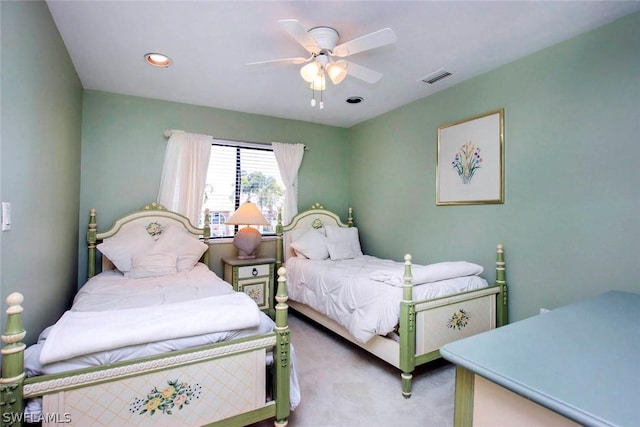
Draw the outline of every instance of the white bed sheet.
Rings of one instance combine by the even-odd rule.
[[[184,271],[171,276],[137,279],[128,278],[118,271],[107,271],[93,277],[78,291],[70,311],[96,312],[159,306],[217,296],[233,294],[233,288],[200,262],[191,271]],[[40,334],[38,342],[25,350],[25,370],[27,377],[48,374],[53,374],[148,356],[244,337],[272,332],[276,326],[273,320],[258,310],[259,324],[253,327],[232,331],[218,332],[145,343],[107,350],[79,356],[57,362],[40,364],[40,354],[53,326],[48,327]],[[291,352],[291,409],[295,408],[300,400],[299,386],[294,362],[295,356],[292,345]],[[215,315],[213,309],[210,314]]]
[[[369,275],[374,271],[396,269],[404,263],[364,255],[351,259],[338,261],[324,260],[311,260],[300,257],[291,257],[286,262],[288,291],[290,299],[304,304],[334,320],[346,328],[357,341],[366,342],[376,335],[386,335],[394,330],[398,323],[403,288],[370,279]],[[458,293],[488,287],[488,282],[477,274],[417,285],[413,286],[413,300],[418,301],[442,297]]]

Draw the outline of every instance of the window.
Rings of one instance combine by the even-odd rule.
[[[224,224],[227,218],[244,202],[249,200],[257,204],[270,225],[257,227],[263,235],[275,234],[278,212],[282,208],[284,199],[284,187],[273,151],[268,145],[264,145],[220,140],[215,140],[212,145],[205,189],[203,209],[210,209],[211,237],[233,237],[235,232],[234,226]]]

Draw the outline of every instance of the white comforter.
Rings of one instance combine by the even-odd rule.
[[[255,327],[260,323],[260,313],[254,301],[244,293],[234,293],[230,285],[220,279],[201,263],[192,270],[174,275],[142,279],[129,279],[116,272],[112,272],[92,278],[78,294],[71,309],[65,313],[51,329],[40,354],[40,363],[46,364],[100,351],[145,343],[225,331]]]
[[[403,263],[373,257],[365,255],[351,259],[339,261],[324,260],[320,261],[297,257],[289,258],[286,263],[288,292],[290,299],[304,304],[336,321],[346,328],[357,341],[365,342],[377,335],[385,335],[393,331],[398,322],[400,303],[402,299],[402,287],[384,283],[383,278],[374,281],[371,277],[381,276],[382,272],[402,271]],[[477,275],[481,268],[470,275],[420,284],[413,287],[413,300],[417,301],[441,297],[488,286],[486,280]],[[466,263],[458,265],[464,270],[470,267]],[[422,267],[414,264],[411,269],[418,269]]]

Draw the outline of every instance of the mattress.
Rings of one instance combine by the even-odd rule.
[[[291,257],[286,261],[288,291],[290,299],[308,306],[334,320],[346,328],[355,339],[364,343],[376,335],[386,335],[394,331],[398,323],[403,288],[371,279],[377,272],[402,270],[403,263],[364,255],[350,259],[338,261],[324,260],[312,260],[300,257]],[[443,297],[462,292],[488,287],[487,280],[475,274],[413,285],[413,301],[419,301]],[[421,266],[415,265],[411,268],[418,270]]]

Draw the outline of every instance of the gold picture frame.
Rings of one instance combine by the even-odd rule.
[[[437,144],[436,189],[436,206],[450,205],[497,204],[504,204],[504,108],[438,127]]]

